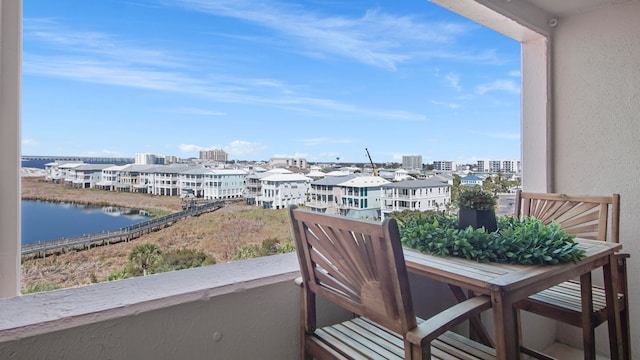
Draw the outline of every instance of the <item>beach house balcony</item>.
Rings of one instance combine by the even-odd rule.
[[[292,283],[299,273],[295,254],[280,255],[24,296],[20,296],[20,187],[21,1],[0,1],[0,183],[0,358],[31,359],[55,357],[69,359],[175,359],[226,358],[299,359],[299,289]],[[640,56],[640,1],[630,0],[432,0],[440,5],[521,42],[523,190],[580,194],[621,194],[620,237],[624,252],[629,253],[628,274],[640,274],[640,224],[637,220],[640,214],[640,167],[636,166],[640,143],[640,67],[637,60]],[[566,360],[572,356],[556,351],[577,351],[577,358],[581,358],[582,334],[579,329],[533,316],[522,316],[523,342]],[[411,283],[419,314],[429,308],[434,311],[454,301],[446,291],[439,291],[441,285],[412,276]],[[631,339],[637,339],[640,335],[640,282],[629,281]],[[597,352],[608,359],[606,325],[597,329]],[[632,358],[640,359],[640,342],[632,342]],[[330,311],[331,317],[340,318],[346,314]]]

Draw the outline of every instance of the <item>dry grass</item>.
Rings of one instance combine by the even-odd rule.
[[[182,249],[200,250],[216,258],[219,263],[229,261],[229,255],[239,247],[251,244],[260,244],[267,239],[277,239],[281,242],[291,241],[286,210],[268,210],[237,203],[228,205],[217,211],[183,219],[164,229],[141,237],[128,243],[123,243],[94,248],[85,251],[73,252],[36,259],[24,257],[22,267],[22,281],[23,291],[37,285],[47,285],[62,288],[86,285],[94,281],[104,281],[111,272],[120,270],[128,263],[127,256],[132,246],[144,242],[154,243],[163,251]],[[178,197],[165,197],[82,189],[74,189],[55,184],[47,183],[43,179],[23,178],[22,187],[23,198],[82,203],[105,204],[134,208],[180,210],[180,203]]]

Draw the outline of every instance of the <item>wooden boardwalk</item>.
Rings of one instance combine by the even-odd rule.
[[[37,253],[45,256],[47,251],[58,250],[64,251],[65,249],[81,247],[86,250],[92,246],[96,246],[127,241],[137,238],[144,234],[159,230],[173,222],[188,216],[195,216],[207,212],[214,211],[220,208],[224,205],[224,201],[211,201],[209,202],[189,207],[182,211],[120,229],[88,234],[45,241],[41,241],[29,244],[23,245],[21,249],[21,254],[25,255]]]

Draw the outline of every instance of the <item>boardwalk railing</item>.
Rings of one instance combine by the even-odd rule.
[[[212,201],[205,204],[190,207],[182,211],[159,218],[154,219],[123,228],[95,233],[44,241],[39,241],[34,243],[23,245],[21,249],[21,254],[24,255],[35,253],[45,252],[49,250],[70,248],[80,246],[84,246],[89,247],[93,244],[100,243],[114,243],[134,239],[140,236],[144,233],[148,233],[159,230],[167,224],[188,216],[194,216],[221,208],[225,204],[221,201]]]

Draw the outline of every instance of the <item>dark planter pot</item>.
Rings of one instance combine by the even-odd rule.
[[[460,209],[458,217],[458,229],[465,229],[470,226],[475,229],[479,228],[484,227],[486,232],[493,232],[497,230],[497,224],[494,210],[480,210]]]

